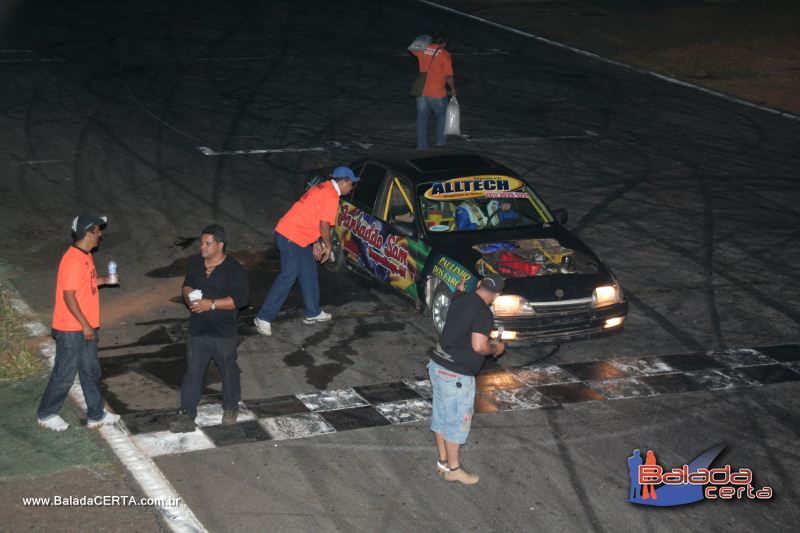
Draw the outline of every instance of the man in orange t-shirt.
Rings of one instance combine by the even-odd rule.
[[[100,312],[98,286],[109,283],[108,276],[97,277],[92,252],[101,240],[101,227],[106,226],[107,218],[103,216],[81,215],[74,219],[71,227],[74,244],[63,254],[58,270],[52,326],[52,335],[56,343],[56,353],[53,370],[37,411],[38,426],[55,431],[64,431],[70,426],[58,414],[75,379],[76,374],[80,374],[80,382],[87,407],[87,426],[92,428],[115,423],[120,417],[104,410],[104,402],[100,389],[101,370],[97,353],[98,332],[100,325]]]
[[[436,129],[435,146],[441,146],[445,145],[445,118],[447,106],[449,102],[448,87],[452,96],[456,95],[451,55],[446,49],[447,45],[447,36],[443,30],[438,30],[430,43],[423,49],[416,49],[415,44],[419,42],[421,37],[417,38],[409,48],[409,52],[417,58],[419,66],[419,72],[427,73],[422,95],[416,98],[417,117],[416,126],[416,149],[424,149],[428,148],[427,135],[428,122],[432,111],[436,118]]]
[[[323,263],[329,260],[331,247],[330,228],[335,225],[339,207],[339,197],[350,193],[354,183],[360,180],[349,167],[339,166],[332,172],[331,179],[310,188],[279,221],[275,231],[275,243],[280,253],[281,269],[268,293],[254,322],[258,332],[264,335],[271,335],[271,323],[275,320],[295,281],[299,281],[304,307],[304,323],[309,324],[331,320],[331,315],[320,309],[318,275],[315,261]]]

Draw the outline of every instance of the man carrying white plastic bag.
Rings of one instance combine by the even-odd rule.
[[[436,119],[435,138],[434,145],[443,146],[446,140],[445,125],[445,117],[448,104],[449,96],[455,96],[456,92],[451,56],[447,50],[447,36],[444,28],[440,27],[433,32],[433,36],[423,35],[418,36],[407,49],[418,61],[418,75],[408,93],[416,98],[417,117],[416,124],[416,149],[428,149],[428,122],[432,113]]]
[[[460,107],[455,96],[450,99],[446,110],[445,125],[445,135],[454,135],[459,136],[461,135],[460,122]]]

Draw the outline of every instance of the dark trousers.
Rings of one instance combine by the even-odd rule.
[[[104,414],[104,404],[100,387],[101,370],[97,353],[97,345],[99,338],[99,332],[95,329],[95,340],[86,340],[82,331],[64,331],[52,329],[52,335],[56,343],[56,353],[53,370],[37,411],[38,418],[43,420],[56,415],[61,408],[75,379],[77,373],[87,406],[87,418],[91,421],[100,420]]]
[[[189,335],[187,341],[187,368],[183,380],[181,390],[181,401],[182,407],[190,418],[195,418],[197,414],[197,406],[200,400],[204,375],[209,364],[212,359],[221,373],[222,379],[223,410],[237,409],[241,398],[240,381],[240,369],[237,363],[237,337],[217,337]]]

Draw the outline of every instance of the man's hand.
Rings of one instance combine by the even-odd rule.
[[[316,261],[320,261],[323,249],[320,242],[319,243],[318,241],[313,244],[312,248],[312,252],[313,256]]]
[[[96,338],[96,334],[95,329],[88,325],[84,325],[82,329],[83,329],[84,339],[88,341],[95,340]]]
[[[326,263],[329,260],[330,256],[330,248],[326,247],[321,249],[321,251],[320,256],[316,260],[322,264]]]
[[[191,302],[190,307],[191,312],[196,313],[201,313],[210,311],[212,300],[203,298],[204,299],[196,300]]]
[[[494,341],[493,346],[495,350],[494,357],[501,357],[504,352],[506,347],[506,343]]]

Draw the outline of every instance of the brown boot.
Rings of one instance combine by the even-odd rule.
[[[232,409],[228,410],[223,410],[222,425],[232,425],[236,423],[238,416],[238,409]]]
[[[478,483],[479,479],[479,476],[469,473],[460,466],[459,467],[453,468],[443,474],[443,478],[448,481],[457,481],[466,485],[472,485]]]

